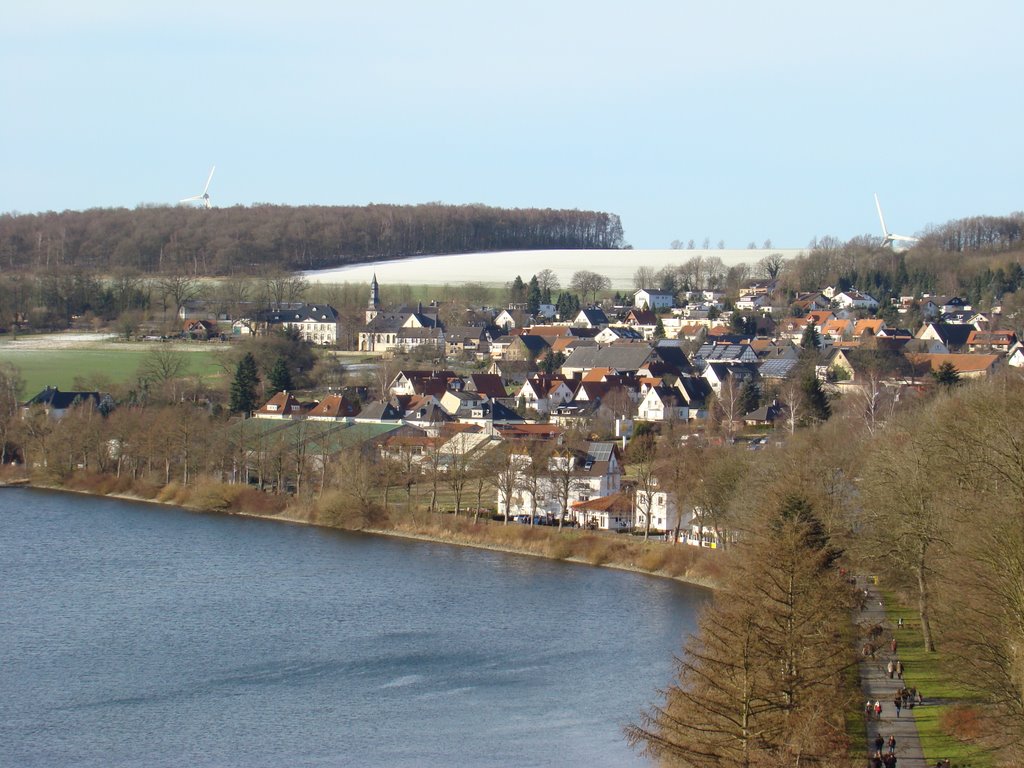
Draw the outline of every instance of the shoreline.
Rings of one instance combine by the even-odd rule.
[[[209,509],[172,500],[149,499],[128,493],[98,493],[87,490],[32,482],[29,478],[0,482],[0,489],[8,487],[30,488],[43,491],[84,495],[96,498],[108,498],[132,502],[174,507],[193,513],[230,516],[310,526],[327,530],[334,530],[454,546],[458,546],[570,563],[577,565],[606,568],[666,579],[704,589],[714,589],[713,580],[694,574],[674,575],[666,572],[647,569],[637,565],[607,562],[595,563],[578,556],[557,557],[515,546],[498,544],[482,540],[476,542],[454,534],[447,536],[437,533],[428,533],[373,527],[355,529],[318,523],[294,514],[289,514],[288,510],[267,514],[243,510],[237,511]]]

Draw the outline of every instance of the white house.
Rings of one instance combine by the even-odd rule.
[[[647,491],[637,488],[635,495],[635,517],[634,526],[638,529],[645,529],[647,525],[647,518],[650,517],[650,528],[652,532],[663,533],[674,531],[677,527],[681,529],[689,525],[692,515],[684,515],[681,520],[674,495],[662,490],[655,490],[649,495]]]
[[[536,410],[539,415],[546,415],[559,406],[571,401],[573,397],[573,389],[569,387],[563,377],[555,377],[545,374],[537,374],[528,378],[516,395],[516,401],[524,404],[526,408]]]
[[[555,454],[550,459],[551,470],[556,468],[558,462],[569,462],[573,472],[569,496],[569,517],[585,524],[571,511],[574,502],[585,502],[617,493],[621,487],[621,466],[618,448],[614,442],[591,442],[585,444],[583,450],[566,455]],[[539,478],[538,492],[535,506],[533,495],[521,480],[507,507],[510,516],[535,514],[554,520],[562,513],[556,481],[548,472]],[[506,503],[500,490],[497,495],[497,514],[505,514]],[[524,453],[520,458],[524,478],[530,462],[530,456]]]
[[[642,341],[646,340],[643,332],[629,326],[623,325],[617,326],[607,326],[595,335],[594,341],[599,344],[607,344],[619,341]]]
[[[832,298],[832,302],[838,306],[847,309],[861,309],[869,311],[876,311],[879,307],[878,301],[869,295],[852,289],[835,294]]]
[[[294,308],[274,310],[259,314],[258,321],[264,328],[280,327],[297,330],[302,341],[318,345],[336,345],[338,339],[340,324],[338,312],[329,305],[302,305]]]
[[[637,408],[637,419],[643,421],[659,422],[674,421],[687,421],[689,417],[689,407],[680,390],[674,387],[662,386],[654,386],[649,388]]]
[[[743,311],[750,311],[761,310],[765,308],[770,308],[770,300],[766,295],[762,294],[756,295],[746,295],[739,298],[734,305],[735,309]]]
[[[573,321],[573,325],[586,328],[602,328],[608,325],[609,321],[606,315],[602,309],[594,307],[581,309]]]
[[[634,298],[633,305],[636,307],[645,307],[653,311],[674,307],[674,295],[669,292],[641,288],[634,293]]]

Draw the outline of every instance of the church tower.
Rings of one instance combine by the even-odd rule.
[[[366,323],[369,323],[380,311],[379,285],[374,272],[370,286],[370,295],[366,312]]]

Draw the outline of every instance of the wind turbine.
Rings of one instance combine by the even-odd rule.
[[[210,197],[208,191],[215,169],[215,165],[211,169],[202,193],[198,195],[193,196],[180,200],[179,203],[200,202],[205,208],[209,209],[212,207]]]
[[[908,236],[898,235],[890,233],[887,228],[885,223],[877,193],[874,196],[883,234],[883,239],[881,243],[881,247],[891,246],[897,250],[897,243],[907,243],[909,245],[903,247],[908,247],[912,243],[916,243],[919,238]]]

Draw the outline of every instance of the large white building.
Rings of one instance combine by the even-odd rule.
[[[674,295],[669,292],[641,288],[634,293],[634,301],[633,303],[635,307],[646,307],[651,310],[656,312],[660,309],[666,309],[674,306]]]
[[[522,479],[508,505],[509,516],[534,515],[556,521],[562,513],[558,483],[558,468],[566,466],[558,462],[569,462],[572,472],[568,501],[567,520],[580,524],[587,523],[573,508],[574,504],[612,495],[618,493],[621,487],[621,465],[617,445],[612,442],[588,442],[581,451],[564,453],[556,452],[550,457],[548,470],[539,479],[536,500],[525,482],[531,460],[527,452],[521,455]],[[497,497],[497,512],[503,515],[507,506],[500,490]]]

